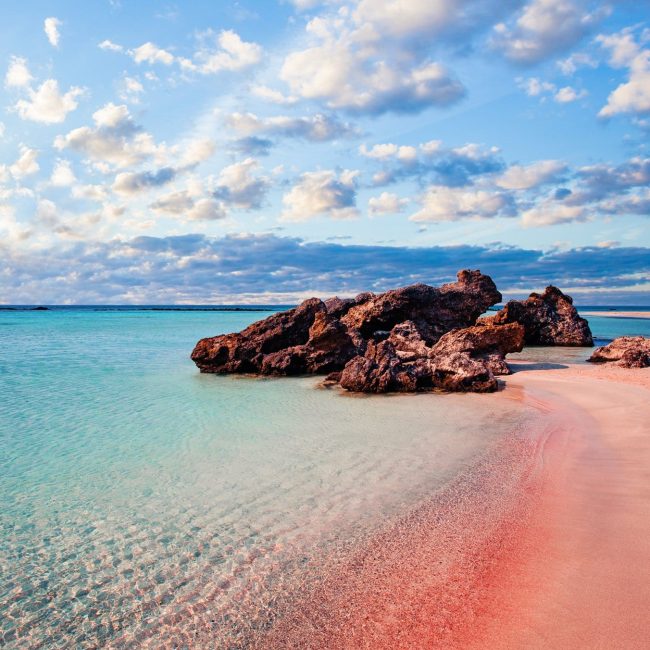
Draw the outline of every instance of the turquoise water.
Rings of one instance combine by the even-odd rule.
[[[318,387],[314,378],[271,380],[200,375],[188,357],[198,337],[237,330],[269,313],[101,311],[67,309],[44,312],[0,312],[0,646],[39,648],[66,647],[239,647],[249,630],[272,621],[278,598],[306,579],[304,566],[320,555],[335,555],[366,538],[397,513],[444,485],[508,431],[522,429],[532,414],[517,402],[499,412],[487,395],[438,395],[354,397]],[[615,321],[601,318],[594,330],[604,336],[647,327],[648,321]]]

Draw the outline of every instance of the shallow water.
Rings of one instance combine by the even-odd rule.
[[[532,411],[514,401],[500,412],[487,395],[436,395],[355,397],[317,387],[317,379],[264,380],[200,375],[187,356],[198,337],[237,330],[266,314],[63,310],[58,312],[0,312],[0,646],[29,647],[183,646],[208,634],[232,648],[252,630],[272,625],[277,599],[288,587],[311,579],[305,569],[323,556],[336,557],[370,537],[399,513],[446,485],[510,431],[523,431]]]

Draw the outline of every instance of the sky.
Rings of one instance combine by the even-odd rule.
[[[310,296],[352,295],[418,282],[451,282],[460,268],[479,268],[493,277],[505,297],[522,297],[553,282],[583,304],[650,305],[650,2],[619,0],[235,0],[175,2],[132,0],[30,0],[0,6],[0,302],[10,304],[144,304],[293,303]]]

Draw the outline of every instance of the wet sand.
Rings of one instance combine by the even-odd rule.
[[[577,648],[646,648],[649,631],[647,609],[650,598],[650,426],[647,419],[650,400],[650,371],[577,364],[562,368],[519,362],[505,389],[490,399],[523,401],[540,411],[539,428],[506,439],[444,490],[414,508],[336,566],[328,566],[325,557],[318,577],[306,588],[296,584],[290,604],[269,629],[248,645],[260,648],[529,648],[552,649]]]

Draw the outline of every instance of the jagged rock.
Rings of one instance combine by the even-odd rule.
[[[328,314],[326,306],[321,300],[313,298],[303,302],[296,308],[270,316],[266,319],[254,323],[241,332],[202,339],[195,346],[191,357],[202,372],[229,373],[296,374],[333,370],[331,355],[338,355],[340,366],[358,351],[347,334],[341,330],[340,323]],[[314,346],[308,345],[311,336],[314,340]],[[331,349],[327,351],[327,341],[331,342]]]
[[[431,345],[450,329],[472,325],[484,310],[502,299],[491,278],[476,271],[460,271],[457,282],[436,288],[420,284],[379,294],[363,293],[352,299],[331,298],[324,302],[315,298],[309,299],[294,309],[274,315],[251,325],[240,333],[227,334],[199,340],[191,356],[202,372],[223,373],[252,373],[270,375],[287,375],[341,372],[351,359],[359,357],[367,361],[356,360],[356,364],[376,363],[390,375],[381,386],[407,386],[410,380],[395,369],[404,355],[413,354],[409,347],[416,343],[412,333],[417,332],[417,346]],[[405,329],[392,331],[395,326],[410,320]],[[387,346],[378,345],[392,336]],[[392,361],[393,352],[398,356]]]
[[[369,392],[412,391],[427,388],[437,388],[450,391],[488,392],[496,390],[498,385],[495,375],[510,373],[504,358],[507,353],[522,351],[524,339],[524,327],[518,324],[495,325],[490,323],[454,330],[443,335],[433,347],[427,346],[414,322],[408,321],[394,327],[386,340],[377,343],[370,342],[364,356],[359,355],[348,362],[339,378],[341,386],[350,391]]]
[[[542,294],[532,293],[529,298],[523,301],[509,301],[504,308],[488,319],[495,324],[519,323],[525,327],[525,344],[530,345],[555,346],[593,346],[593,338],[587,321],[579,316],[573,304],[572,298],[566,295],[556,287],[549,285]]]
[[[491,392],[497,389],[496,375],[510,374],[510,370],[505,361],[505,355],[512,352],[520,352],[523,348],[525,331],[523,326],[517,323],[499,325],[481,322],[475,326],[449,332],[442,337],[432,348],[429,356],[433,371],[432,384],[438,388],[453,391]]]
[[[470,326],[488,307],[501,301],[501,296],[491,278],[476,271],[465,270],[458,273],[458,281],[438,288],[423,284],[418,284],[390,291],[371,297],[350,308],[340,320],[349,328],[357,329],[365,338],[381,338],[397,324],[410,320],[417,323],[428,344],[434,343],[445,333],[454,328]]]
[[[588,360],[595,363],[613,362],[618,366],[629,368],[641,368],[650,367],[650,339],[639,336],[637,337],[621,337],[617,338],[607,345],[596,349]]]

